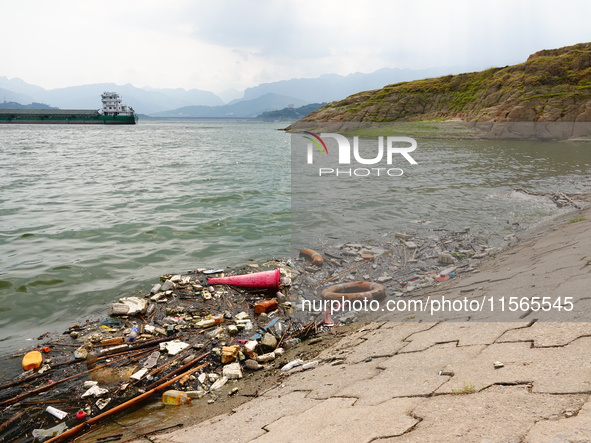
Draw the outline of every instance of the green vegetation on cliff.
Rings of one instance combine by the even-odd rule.
[[[293,121],[303,117],[325,105],[326,105],[326,102],[322,103],[314,103],[302,106],[297,108],[293,107],[288,107],[278,110],[264,112],[255,118],[257,120],[264,120],[268,121],[281,120],[289,120]]]
[[[500,68],[492,68],[482,71],[393,84],[378,90],[362,92],[329,104],[303,118],[300,122],[404,122],[423,120],[451,120],[469,122],[591,122],[591,43],[583,43],[572,46],[549,50],[543,50],[533,54],[522,64]]]

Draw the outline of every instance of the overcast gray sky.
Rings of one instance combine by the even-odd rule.
[[[21,0],[1,2],[0,15],[0,76],[17,77],[47,89],[91,83],[113,82],[141,87],[203,89],[218,92],[230,88],[242,89],[262,83],[298,77],[314,77],[327,73],[372,72],[383,67],[402,68],[458,67],[483,68],[524,62],[529,54],[538,50],[591,41],[591,0],[365,0],[211,0]]]

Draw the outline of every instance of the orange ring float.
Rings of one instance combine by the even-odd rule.
[[[319,266],[323,264],[324,260],[321,254],[311,249],[304,249],[300,250],[300,255],[302,255],[306,256],[311,260],[311,264]]]
[[[358,281],[356,282],[342,283],[325,288],[321,293],[321,297],[325,300],[341,300],[342,298],[350,300],[361,300],[367,298],[379,300],[385,298],[386,294],[385,288],[382,284],[363,281]]]

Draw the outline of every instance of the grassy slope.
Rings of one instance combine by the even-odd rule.
[[[591,121],[591,42],[552,50],[544,50],[531,55],[525,63],[501,68],[493,68],[483,71],[401,83],[390,85],[378,90],[362,92],[348,97],[341,101],[333,102],[305,117],[302,121],[355,121],[394,122],[424,120],[497,121]]]

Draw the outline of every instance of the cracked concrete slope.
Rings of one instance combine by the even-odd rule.
[[[306,443],[320,441],[334,441],[371,442],[378,438],[401,435],[407,432],[419,421],[411,416],[407,413],[421,401],[417,399],[393,399],[379,406],[355,406],[355,399],[347,398],[330,398],[314,406],[303,413],[296,416],[282,418],[264,427],[268,433],[252,441],[259,443],[268,442],[297,442]]]
[[[221,415],[194,426],[164,435],[151,437],[152,441],[158,442],[191,443],[197,441],[206,443],[225,442],[247,442],[267,433],[263,427],[278,420],[287,415],[297,415],[315,406],[319,402],[305,397],[307,392],[291,392],[279,397],[261,397],[251,402],[246,403],[240,406],[232,413]]]
[[[449,380],[450,376],[463,361],[470,360],[479,354],[484,347],[479,345],[462,347],[458,347],[454,342],[435,346],[424,351],[413,353],[400,353],[380,362],[378,367],[383,370],[374,377],[358,381],[338,391],[337,395],[359,398],[357,405],[376,405],[396,397],[429,396]]]
[[[496,386],[478,393],[470,395],[437,396],[426,400],[413,409],[413,416],[421,420],[410,433],[394,438],[377,439],[378,442],[401,443],[433,443],[448,442],[479,443],[486,442],[521,443],[531,428],[541,421],[564,417],[570,412],[578,411],[584,401],[584,396],[557,396],[546,394],[532,395],[524,386]],[[554,440],[560,442],[566,440]]]
[[[591,209],[579,213],[587,219],[570,224],[566,223],[524,242],[483,264],[481,272],[449,281],[430,292],[454,296],[514,296],[527,297],[554,295],[576,297],[575,310],[566,316],[531,311],[512,316],[489,316],[486,321],[427,322],[384,321],[361,325],[359,329],[320,354],[321,363],[316,369],[287,375],[283,383],[228,414],[152,439],[158,442],[245,442],[249,441],[322,442],[330,441],[361,442],[587,442],[591,441],[591,241]]]
[[[462,389],[466,385],[472,385],[478,390],[488,387],[494,384],[532,384],[532,392],[555,393],[591,393],[591,337],[580,337],[564,347],[548,348],[532,348],[530,343],[526,342],[508,343],[496,343],[489,346],[472,359],[457,364],[454,377],[436,391],[438,394],[449,393]],[[495,368],[494,362],[500,362],[505,365],[499,368]]]
[[[566,411],[561,415],[554,416],[547,420],[540,420],[530,429],[526,436],[525,442],[529,443],[582,442],[591,442],[591,401],[588,399],[586,403],[578,411],[574,408]]]

